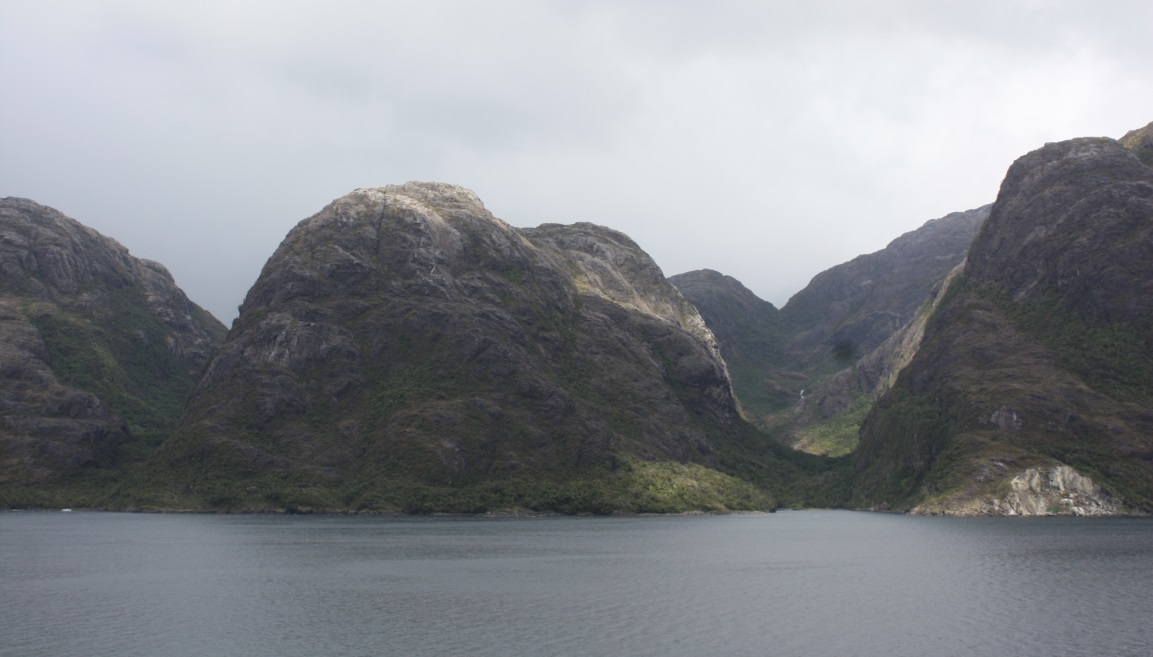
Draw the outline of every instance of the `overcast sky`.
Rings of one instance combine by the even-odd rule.
[[[929,219],[991,202],[1011,161],[1046,142],[1081,136],[1120,136],[1153,120],[1153,1],[910,0],[865,2],[496,0],[196,2],[0,0],[0,196],[24,196],[55,208],[123,243],[134,255],[164,262],[189,296],[228,323],[263,265],[292,226],[352,189],[418,180],[453,182],[473,189],[495,215],[516,226],[589,221],[625,231],[653,256],[667,275],[708,267],[730,274],[779,307],[821,270],[877,249]]]

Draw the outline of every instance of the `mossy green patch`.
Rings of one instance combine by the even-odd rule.
[[[198,482],[176,495],[136,496],[137,508],[195,508],[222,511],[339,512],[452,513],[471,514],[518,511],[541,513],[585,514],[723,512],[769,511],[777,507],[773,497],[751,483],[699,465],[626,459],[613,468],[597,468],[575,478],[505,477],[491,478],[460,485],[432,484],[406,476],[365,476],[351,482],[307,483],[294,476],[279,477],[268,473],[236,483],[219,478]]]
[[[860,426],[873,404],[873,400],[868,394],[857,394],[849,406],[833,417],[803,427],[797,433],[797,441],[792,447],[808,453],[835,457],[847,455],[854,451],[858,445]]]
[[[38,303],[28,308],[27,317],[38,330],[47,350],[49,364],[62,384],[93,392],[115,413],[126,421],[133,437],[145,444],[154,446],[167,437],[175,426],[188,395],[194,386],[197,373],[189,371],[188,364],[170,349],[167,340],[168,331],[161,321],[150,313],[143,291],[135,287],[111,288],[107,293],[107,305],[93,318],[54,304]]]

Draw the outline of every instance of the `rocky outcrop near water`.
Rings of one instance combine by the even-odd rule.
[[[103,492],[75,492],[94,476],[117,482],[143,445],[157,445],[174,426],[185,399],[226,329],[186,297],[162,265],[133,257],[122,245],[50,208],[25,199],[7,198],[0,200],[0,506],[95,502]]]
[[[168,479],[177,482],[168,502],[208,508],[422,511],[478,511],[518,508],[572,512],[659,511],[772,507],[771,498],[746,480],[770,479],[775,461],[739,414],[715,339],[694,307],[670,285],[652,259],[624,234],[592,224],[515,229],[491,214],[471,191],[439,182],[409,184],[353,191],[294,227],[268,262],[247,296],[229,337],[212,358],[187,407],[179,433],[160,450],[155,489]]]
[[[1010,168],[989,217],[972,246],[965,269],[927,325],[921,347],[890,391],[879,399],[864,422],[854,462],[856,477],[853,499],[857,505],[948,513],[1087,513],[1149,512],[1153,507],[1153,298],[1153,171],[1122,143],[1106,138],[1086,138],[1047,145],[1017,160]]]
[[[1001,497],[969,498],[958,503],[927,502],[913,508],[910,513],[916,515],[952,515],[975,516],[987,515],[1008,516],[1049,516],[1053,515],[1104,516],[1122,514],[1127,510],[1092,480],[1066,465],[1027,468],[1008,480],[1008,490]]]

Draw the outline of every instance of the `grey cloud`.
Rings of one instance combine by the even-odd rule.
[[[270,252],[293,224],[354,187],[436,178],[473,187],[497,215],[516,225],[583,220],[610,225],[634,236],[670,274],[705,266],[727,272],[778,305],[820,270],[883,245],[928,219],[989,202],[1011,160],[1046,141],[1088,134],[1119,135],[1152,119],[1153,91],[1146,82],[1153,8],[1148,2],[913,1],[791,3],[732,0],[696,1],[290,2],[0,2],[0,195],[28,196],[59,209],[125,243],[135,254],[164,262],[191,296],[228,322]]]

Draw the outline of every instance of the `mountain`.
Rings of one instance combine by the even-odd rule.
[[[132,257],[123,246],[55,210],[22,198],[0,198],[0,493],[0,506],[66,506],[98,503],[129,467],[142,461],[171,431],[212,350],[223,338],[226,329],[207,312],[190,302],[161,264]]]
[[[888,393],[879,399],[864,422],[853,462],[855,477],[850,504],[933,513],[966,514],[1099,514],[1153,511],[1153,289],[1153,171],[1147,163],[1149,126],[1121,140],[1086,138],[1047,145],[1018,159],[1009,169],[989,217],[973,243],[965,267],[926,326],[921,347]]]
[[[755,296],[736,280],[705,269],[669,278],[698,309],[715,335],[733,376],[734,388],[747,417],[760,427],[784,436],[787,442],[817,453],[846,453],[855,446],[856,429],[870,403],[875,387],[885,379],[881,364],[894,362],[893,350],[903,344],[906,356],[917,342],[894,337],[917,318],[926,318],[925,304],[930,301],[950,272],[963,261],[970,243],[989,213],[990,205],[934,219],[892,241],[885,249],[864,255],[820,273],[780,310]],[[892,339],[890,345],[877,354],[873,353]]]
[[[806,287],[791,298],[782,310],[785,321],[794,331],[789,347],[791,359],[801,367],[830,362],[847,364],[873,350],[908,323],[933,290],[963,259],[978,230],[989,215],[990,205],[928,221],[916,230],[901,235],[880,251],[860,256],[817,275]]]
[[[1130,131],[1119,140],[1122,146],[1136,155],[1140,161],[1149,166],[1153,166],[1153,122],[1151,124],[1139,129]]]
[[[875,401],[894,386],[897,377],[920,348],[926,324],[944,298],[964,263],[949,272],[934,288],[911,320],[877,347],[851,365],[809,388],[788,414],[776,426],[783,428],[795,449],[822,455],[843,456],[856,450],[861,424]]]
[[[241,307],[239,317],[193,393],[177,434],[159,451],[146,494],[124,503],[143,506],[237,509],[420,511],[490,511],[504,508],[581,512],[772,508],[775,502],[763,489],[790,468],[739,415],[724,362],[702,317],[666,280],[652,259],[624,234],[589,223],[515,229],[492,215],[471,191],[434,182],[355,190],[294,227],[268,262]]]
[[[788,362],[786,349],[789,334],[779,309],[758,297],[733,277],[705,269],[672,276],[669,280],[683,296],[694,304],[716,339],[731,376],[734,389],[746,417],[754,420],[765,415],[769,410],[789,406],[797,400],[797,393],[774,381],[770,375]]]

